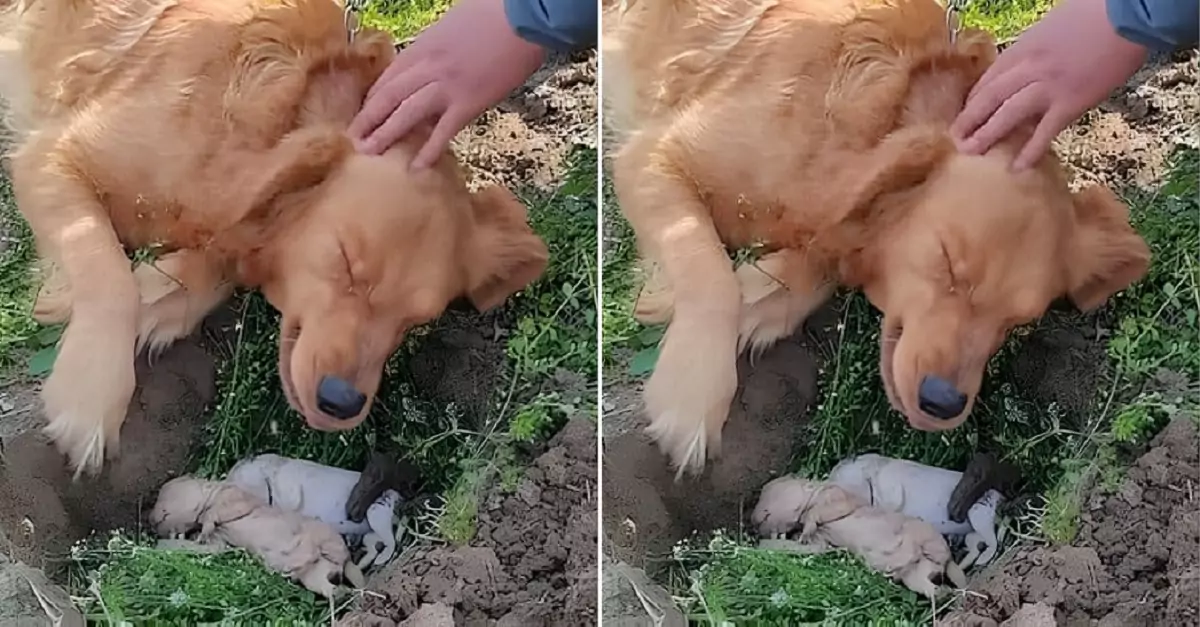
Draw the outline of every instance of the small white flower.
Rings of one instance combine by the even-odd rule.
[[[784,589],[779,589],[771,595],[770,602],[776,607],[782,607],[790,601],[790,596]]]
[[[187,593],[183,589],[178,589],[170,595],[169,600],[170,604],[174,607],[181,607],[187,604],[190,599]]]

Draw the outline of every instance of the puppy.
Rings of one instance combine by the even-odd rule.
[[[966,587],[966,577],[953,561],[946,540],[927,522],[896,512],[870,506],[867,502],[840,486],[793,477],[782,477],[769,482],[764,488],[752,516],[752,521],[763,540],[759,544],[763,548],[809,553],[820,553],[835,548],[845,549],[859,556],[872,568],[900,582],[913,591],[932,599],[937,596],[938,584],[934,582],[944,574],[958,587]]]
[[[199,531],[197,541],[203,544],[228,545],[244,549],[261,559],[266,566],[300,583],[313,592],[332,599],[336,582],[344,577],[358,588],[364,585],[362,575],[353,564],[344,541],[328,524],[300,514],[268,505],[261,499],[234,485],[183,476],[164,483],[150,517],[151,526],[160,537],[173,537]]]
[[[548,260],[545,244],[530,230],[524,205],[506,189],[492,186],[472,193],[449,150],[430,168],[415,172],[409,165],[432,129],[419,128],[381,156],[359,155],[346,131],[367,92],[395,55],[390,36],[373,29],[347,33],[342,4],[333,0],[21,0],[3,9],[6,45],[0,47],[0,92],[9,103],[14,142],[10,162],[16,204],[35,236],[45,275],[33,314],[42,323],[67,323],[53,371],[42,388],[48,433],[79,474],[99,472],[106,457],[117,455],[120,431],[136,385],[134,363],[140,350],[156,353],[188,334],[238,287],[260,290],[281,315],[278,371],[289,405],[315,430],[334,431],[356,428],[369,414],[386,362],[410,330],[438,318],[449,303],[463,296],[480,311],[495,307],[540,276]],[[133,265],[128,255],[149,251],[151,259]]]
[[[1081,310],[1093,309],[1146,274],[1150,250],[1129,224],[1127,206],[1109,190],[1097,185],[1072,193],[1056,156],[1048,155],[1028,171],[1014,172],[1009,165],[1033,128],[1022,128],[980,157],[959,154],[948,131],[967,93],[996,58],[995,41],[979,29],[949,30],[944,7],[933,0],[605,0],[602,51],[606,125],[613,131],[612,176],[618,203],[633,228],[641,256],[651,273],[634,313],[643,321],[668,323],[655,370],[643,390],[650,432],[679,472],[699,472],[720,450],[721,434],[737,385],[738,352],[763,350],[794,331],[841,286],[861,290],[882,315],[880,374],[891,405],[916,430],[954,429],[970,416],[988,361],[1012,329],[1042,316],[1051,302],[1065,295]],[[730,252],[751,249],[758,260],[733,268]]]
[[[399,492],[387,488],[368,509],[364,521],[355,522],[347,515],[347,503],[361,476],[358,472],[323,465],[306,460],[288,458],[273,454],[263,454],[237,462],[225,479],[226,483],[237,486],[263,500],[269,505],[317,519],[329,525],[338,533],[366,544],[372,564],[377,566],[386,563],[394,554],[396,546],[394,519],[395,509],[400,500]],[[361,568],[366,567],[366,559],[356,564]],[[381,550],[375,548],[375,542],[383,544]]]
[[[848,490],[870,505],[914,517],[929,523],[943,536],[963,537],[969,553],[957,564],[961,570],[973,565],[985,565],[994,557],[999,545],[996,530],[996,509],[1003,497],[997,490],[988,490],[968,511],[967,520],[961,523],[955,522],[949,517],[949,504],[952,493],[962,478],[962,473],[921,464],[907,460],[889,458],[875,454],[866,454],[842,460],[831,472],[828,481]]]

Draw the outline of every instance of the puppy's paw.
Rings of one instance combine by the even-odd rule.
[[[648,432],[677,469],[677,480],[686,472],[702,473],[706,460],[719,456],[722,432],[737,386],[735,321],[732,316],[726,321],[714,317],[689,324],[673,323],[668,329],[655,370],[646,386],[644,394],[646,409],[651,421]]]
[[[60,451],[67,456],[77,479],[82,473],[98,474],[106,458],[111,459],[118,451],[120,430],[135,388],[132,338],[124,348],[114,334],[106,336],[99,332],[78,330],[73,326],[68,328],[51,374],[43,387],[42,397],[48,422],[45,431]]]

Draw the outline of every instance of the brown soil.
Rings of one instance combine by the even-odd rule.
[[[763,483],[788,467],[806,411],[816,395],[817,363],[800,337],[783,342],[767,352],[751,367],[744,360],[739,365],[739,389],[723,433],[722,454],[699,478],[685,478],[676,483],[664,457],[637,424],[621,433],[612,433],[606,425],[604,452],[604,499],[603,520],[606,552],[614,557],[652,572],[673,544],[695,531],[703,532],[723,528],[739,528]],[[618,398],[625,402],[636,401],[636,384],[619,384],[605,391],[606,402]]]
[[[597,62],[594,50],[566,55],[555,55],[521,88],[462,132],[457,139],[456,151],[478,181],[502,184],[515,191],[531,186],[546,191],[556,188],[567,165],[565,159],[576,144],[596,148],[597,98]]]
[[[9,383],[0,395],[0,538],[6,538],[0,552],[31,565],[56,570],[70,545],[91,532],[138,528],[149,503],[165,480],[184,471],[214,396],[214,357],[201,340],[189,339],[169,349],[152,367],[138,363],[139,386],[122,433],[122,455],[97,479],[72,483],[61,456],[41,438],[35,382]],[[479,548],[467,550],[463,575],[472,572],[470,564],[494,564],[496,596],[491,606],[464,594],[457,609],[466,617],[511,616],[505,624],[536,625],[535,617],[548,623],[595,624],[595,552],[596,472],[594,422],[586,421],[563,431],[553,448],[531,467],[516,496],[491,492],[481,505]],[[565,158],[575,143],[595,147],[595,53],[554,58],[521,90],[459,135],[457,151],[475,180],[499,182],[515,190],[532,187],[547,191],[557,186],[566,167]],[[485,414],[504,364],[502,314],[481,315],[449,312],[421,346],[412,361],[420,385],[436,400],[459,403],[478,415]],[[458,582],[455,567],[436,566],[450,553],[437,547],[404,563],[425,566],[420,576],[393,569],[392,581],[437,584],[431,568]],[[226,314],[213,315],[204,325],[211,331],[233,327]],[[408,614],[399,604],[383,612],[393,615]],[[489,551],[495,561],[477,561]],[[564,378],[565,389],[575,385]]]
[[[1119,489],[1114,494],[1095,487],[1085,501],[1077,539],[1071,546],[1024,548],[992,568],[986,577],[971,584],[971,589],[983,596],[969,595],[963,609],[946,618],[945,625],[993,625],[1014,615],[1023,605],[1039,603],[1054,608],[1057,625],[1111,627],[1200,625],[1200,440],[1193,417],[1177,418],[1152,441],[1150,449],[1131,467]]]
[[[441,603],[457,609],[461,625],[538,626],[595,624],[597,584],[596,563],[596,423],[589,418],[575,418],[550,441],[550,448],[528,468],[513,493],[493,489],[481,502],[477,535],[468,547],[437,547],[392,564],[368,580],[368,589],[386,595],[381,600],[369,595],[364,612],[398,621],[407,618],[424,604]]]
[[[197,443],[209,403],[215,396],[213,359],[198,342],[190,339],[178,344],[159,358],[151,369],[143,358],[137,365],[139,384],[122,431],[120,456],[97,478],[84,478],[73,482],[62,457],[37,429],[28,430],[3,441],[3,463],[0,467],[0,535],[7,536],[10,546],[0,546],[0,552],[36,567],[57,571],[71,544],[93,531],[141,528],[142,514],[151,507],[160,484],[183,471],[193,445]]]

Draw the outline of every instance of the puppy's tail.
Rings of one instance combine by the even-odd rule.
[[[965,589],[967,586],[967,579],[962,569],[952,560],[947,562],[945,570],[947,577],[957,589]]]

